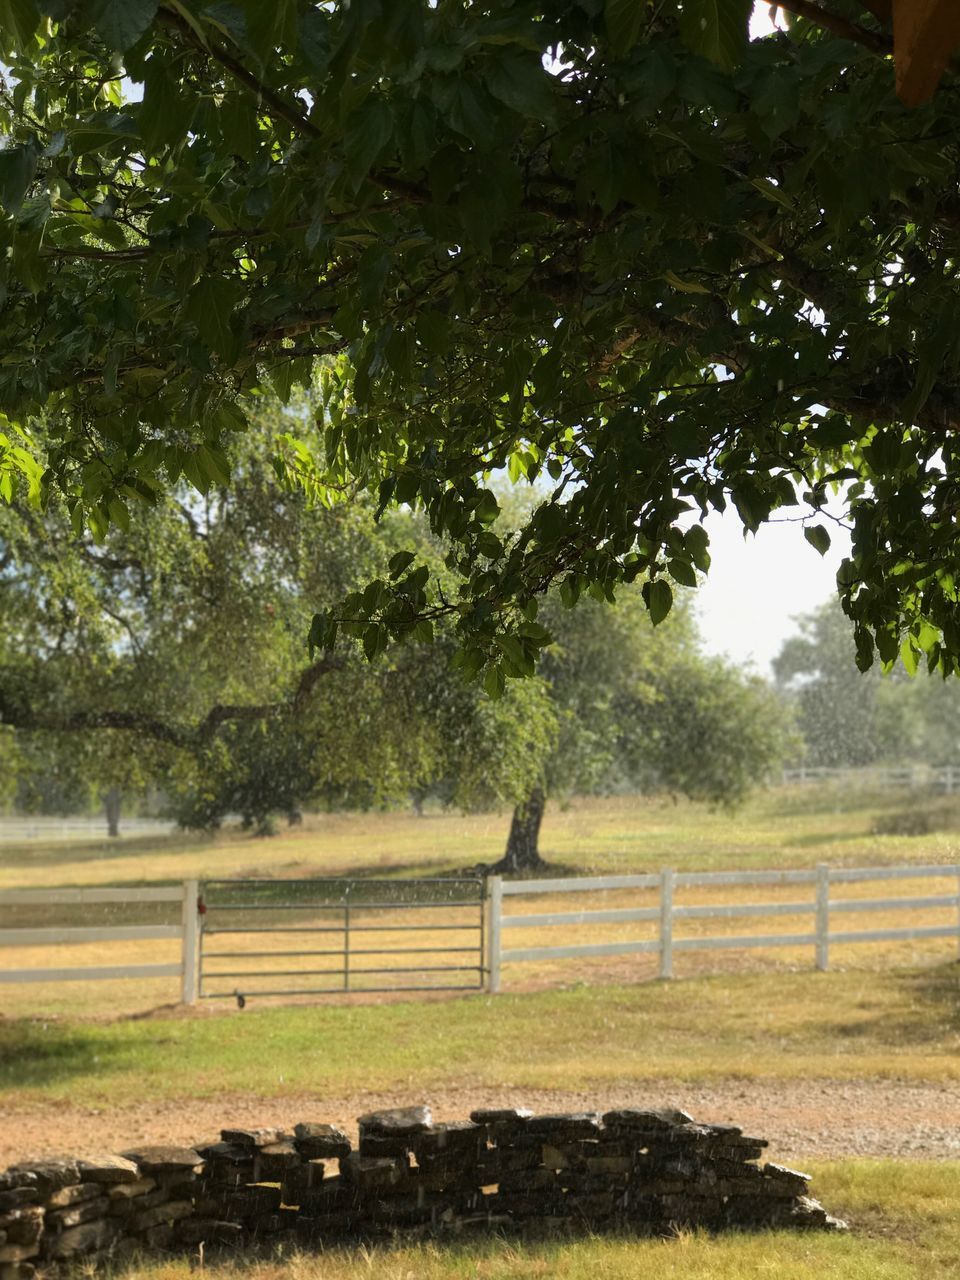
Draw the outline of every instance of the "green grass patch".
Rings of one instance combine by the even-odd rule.
[[[0,1020],[0,1096],[10,1101],[37,1096],[68,1099],[75,1105],[248,1092],[268,1097],[290,1090],[346,1092],[392,1088],[399,1080],[412,1091],[448,1082],[576,1089],[615,1080],[656,1079],[691,1082],[729,1077],[801,1079],[805,1077],[960,1080],[960,969],[952,964],[916,971],[747,974],[690,979],[681,984],[646,983],[633,986],[576,986],[561,990],[429,1002],[248,1008],[231,1014],[90,1022],[31,1019]]]

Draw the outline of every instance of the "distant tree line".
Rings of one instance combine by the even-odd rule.
[[[797,729],[790,760],[817,766],[846,767],[917,762],[933,766],[960,762],[960,687],[920,666],[911,677],[902,665],[894,665],[886,674],[877,666],[864,673],[858,669],[848,623],[838,605],[832,601],[799,620],[797,633],[786,640],[774,662],[774,680]]]

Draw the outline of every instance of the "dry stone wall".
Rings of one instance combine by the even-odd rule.
[[[310,1246],[487,1230],[539,1235],[588,1230],[660,1234],[682,1225],[711,1229],[781,1227],[843,1229],[808,1193],[808,1175],[760,1159],[767,1143],[732,1126],[696,1124],[686,1112],[625,1110],[544,1116],[514,1109],[474,1111],[468,1121],[434,1124],[428,1107],[419,1106],[361,1116],[357,1151],[342,1129],[323,1123],[301,1123],[290,1134],[274,1129],[223,1129],[219,1141],[198,1144],[195,1148],[151,1147],[110,1155],[45,1160],[21,1164],[0,1173],[0,1280],[24,1280],[81,1256],[95,1263],[159,1251],[222,1247],[243,1250],[282,1241]]]

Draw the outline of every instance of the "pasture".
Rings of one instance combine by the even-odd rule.
[[[237,1123],[289,1125],[306,1116],[346,1124],[370,1106],[429,1100],[438,1118],[460,1118],[476,1105],[528,1103],[540,1111],[597,1105],[682,1105],[704,1120],[738,1122],[771,1137],[771,1157],[813,1167],[814,1189],[856,1232],[846,1239],[769,1233],[715,1240],[695,1233],[669,1241],[584,1240],[571,1244],[469,1243],[259,1260],[242,1268],[207,1264],[218,1280],[382,1278],[641,1276],[653,1268],[667,1276],[914,1277],[936,1264],[945,1275],[960,1257],[956,1210],[960,1195],[960,984],[955,943],[915,943],[836,949],[829,973],[815,973],[809,949],[678,956],[676,983],[656,982],[650,956],[507,967],[502,995],[353,996],[314,1001],[212,1002],[181,1011],[172,980],[0,986],[0,1166],[23,1155],[150,1140],[187,1141],[233,1115]],[[871,832],[879,814],[923,802],[903,796],[847,796],[830,787],[772,789],[733,817],[688,805],[620,798],[549,810],[541,847],[555,874],[689,870],[804,868],[825,860],[837,866],[960,861],[957,835],[877,836]],[[499,855],[507,815],[326,815],[270,840],[239,836],[6,846],[0,866],[2,888],[152,884],[194,876],[371,874],[401,877],[461,870]],[[31,955],[36,964],[104,962],[96,944]],[[152,1261],[128,1271],[155,1280],[181,1280],[193,1264]],[[113,943],[111,964],[144,951]],[[935,880],[922,891],[957,891]]]
[[[950,831],[920,836],[877,836],[873,824],[899,807],[923,805],[923,797],[902,793],[848,795],[836,785],[771,789],[733,816],[686,803],[625,797],[550,806],[541,844],[552,875],[639,873],[670,865],[678,871],[797,869],[827,861],[834,867],[959,861],[960,837]],[[500,852],[508,815],[386,814],[316,816],[274,838],[251,838],[230,830],[212,838],[176,837],[5,846],[0,861],[0,889],[152,885],[187,878],[274,876],[287,879],[327,875],[370,875],[387,878],[446,874],[494,861]],[[129,981],[42,983],[0,988],[1,1007],[9,1015],[100,1015],[142,1012],[178,1000],[176,978]],[[535,923],[536,915],[551,911],[652,908],[656,894],[635,889],[508,900],[506,913],[529,915],[535,922],[504,934],[506,947],[530,948],[653,937],[653,924],[572,925],[562,933]],[[808,915],[683,922],[685,937],[809,932],[812,886],[683,890],[683,905],[799,902]],[[656,956],[634,955],[504,965],[504,989],[535,992],[576,981],[630,984],[657,976]],[[10,968],[171,963],[179,958],[178,940],[78,944],[6,948],[2,960]],[[807,970],[813,963],[810,945],[759,951],[686,952],[675,957],[677,977],[749,971],[773,974]],[[841,970],[879,971],[945,962],[957,953],[951,939],[834,946],[830,964]],[[5,908],[7,926],[175,924],[180,907],[159,904],[150,906],[86,908],[81,919],[73,908]],[[271,966],[293,973],[280,987],[317,986],[296,976],[318,962],[282,955],[290,935],[250,935],[228,938],[234,961],[210,962],[210,972]],[[952,928],[958,921],[955,907],[839,917],[840,928],[891,928],[914,924]],[[894,891],[909,896],[957,894],[954,876],[934,879],[837,887],[837,896],[850,904]],[[418,932],[417,946],[464,945],[454,963],[477,964],[475,933]],[[429,923],[425,915],[378,916],[378,925],[394,923],[397,931],[369,935],[359,945],[402,946],[404,923]],[[234,980],[208,985],[227,994],[220,1008],[231,1009]],[[476,922],[473,910],[449,917],[466,925]],[[477,982],[477,973],[458,976],[457,982]],[[382,984],[359,978],[354,987]],[[305,926],[325,920],[299,917]]]

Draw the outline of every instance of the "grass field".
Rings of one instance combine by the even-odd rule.
[[[219,1115],[249,1098],[280,1115],[307,1099],[362,1106],[365,1096],[415,1100],[446,1095],[447,1109],[482,1091],[485,1098],[531,1089],[548,1107],[551,1094],[602,1098],[641,1085],[682,1106],[687,1091],[731,1085],[731,1119],[749,1106],[760,1127],[785,1109],[776,1094],[823,1099],[821,1123],[831,1124],[831,1090],[861,1092],[861,1110],[883,1106],[884,1089],[897,1091],[901,1111],[912,1087],[932,1089],[931,1115],[960,1088],[960,975],[954,942],[835,949],[830,973],[813,972],[811,949],[678,955],[679,983],[653,982],[649,956],[507,968],[502,996],[356,998],[306,1003],[207,1004],[190,1013],[160,1008],[147,1017],[130,1013],[176,1002],[176,982],[0,986],[0,1106],[9,1151],[29,1148],[31,1124],[43,1124],[54,1141],[69,1116],[73,1132],[96,1136],[99,1117],[115,1114],[120,1131],[136,1117],[149,1137],[151,1102],[165,1115]],[[960,1274],[960,1161],[849,1159],[812,1162],[813,1189],[832,1212],[850,1220],[853,1232],[845,1237],[775,1233],[714,1238],[691,1233],[666,1242],[587,1239],[569,1243],[465,1242],[203,1266],[217,1280],[508,1280],[667,1277],[886,1280]],[[836,789],[793,789],[764,793],[734,817],[683,804],[618,799],[549,810],[541,844],[556,873],[795,867],[960,861],[960,837],[951,832],[916,837],[872,835],[877,816],[920,801],[899,796],[846,796]],[[0,888],[145,884],[199,876],[366,874],[395,877],[448,872],[497,858],[507,816],[383,815],[323,817],[268,841],[226,833],[212,840],[177,838],[63,845],[0,846]],[[5,964],[121,963],[175,958],[177,944],[115,944],[5,953]],[[198,1267],[196,1260],[142,1263],[122,1273],[151,1280],[186,1280]],[[509,945],[548,945],[559,940],[535,926],[510,932]],[[561,909],[629,904],[621,894],[588,901],[570,893]],[[904,893],[957,892],[947,877],[903,886]],[[557,910],[558,902],[541,896],[508,902],[509,910]],[[744,891],[769,902],[806,894],[795,887]],[[77,923],[25,912],[5,924]],[[852,896],[880,894],[870,885],[847,887]],[[880,913],[869,925],[907,923]],[[755,928],[750,919],[733,922],[738,933]]]
[[[543,832],[543,853],[556,872],[648,872],[668,863],[679,870],[809,867],[819,862],[865,865],[960,861],[960,838],[951,832],[913,837],[872,835],[874,822],[900,807],[923,805],[922,798],[894,794],[848,796],[835,787],[795,787],[762,793],[736,815],[712,812],[700,806],[627,797],[549,809]],[[495,859],[500,849],[507,815],[377,814],[320,816],[303,827],[266,840],[225,833],[213,839],[160,838],[67,845],[6,845],[0,855],[0,888],[153,884],[185,877],[306,876],[359,873],[391,877],[443,873]],[[0,1010],[11,1016],[126,1014],[177,1001],[177,979],[149,979],[136,982],[48,983],[0,987]],[[795,917],[684,921],[682,936],[810,932],[813,887],[684,890],[678,904],[796,901],[809,906]],[[505,988],[532,990],[580,981],[634,983],[656,976],[654,955],[506,965]],[[177,962],[178,941],[93,943],[5,950],[4,963],[12,968]],[[679,977],[748,970],[773,974],[806,969],[812,964],[812,947],[808,945],[773,950],[689,952],[676,956],[675,971]],[[207,972],[271,968],[293,971],[293,977],[279,982],[211,981],[206,990],[231,992],[236,986],[282,989],[330,984],[297,976],[319,962],[279,956],[243,963],[254,952],[295,947],[287,935],[246,935],[227,939],[240,960],[207,963]],[[940,963],[956,953],[956,943],[940,940],[834,947],[830,961],[838,968],[876,970]],[[566,926],[562,933],[536,925],[506,932],[505,945],[516,948],[653,938],[654,924]],[[654,906],[654,893],[618,891],[602,895],[509,899],[507,914]],[[915,913],[887,912],[844,916],[842,927],[852,929],[957,924],[956,907]],[[177,923],[178,907],[84,909],[83,924]],[[3,919],[10,927],[82,923],[71,908],[6,908]],[[475,934],[416,934],[418,945],[464,944],[453,964],[477,964],[467,949]],[[957,895],[955,879],[896,883],[901,895]],[[835,894],[851,899],[882,896],[889,886],[868,884],[839,887]],[[358,944],[390,946],[404,941],[400,929],[394,934],[381,932]],[[372,958],[355,965],[354,987],[376,985],[358,971],[383,962]],[[417,922],[409,916],[377,917],[378,924]],[[319,916],[297,918],[303,924],[330,923]],[[450,919],[475,921],[475,914],[462,913]],[[466,971],[455,982],[477,982]]]
[[[924,798],[896,792],[847,794],[837,784],[816,787],[779,787],[761,792],[733,815],[685,802],[634,797],[578,800],[565,807],[549,804],[540,846],[544,858],[565,872],[631,873],[672,865],[678,870],[812,866],[818,863],[878,865],[903,861],[960,862],[960,830],[938,831],[920,836],[877,836],[871,830],[879,815],[924,805]],[[198,877],[250,875],[436,874],[496,860],[502,853],[509,822],[509,814],[428,813],[422,817],[406,813],[319,815],[273,838],[253,838],[229,831],[214,837],[178,836],[89,841],[74,844],[30,842],[0,845],[0,888],[150,883]]]
[[[639,1077],[676,1083],[736,1077],[930,1080],[960,1083],[959,974],[954,964],[910,971],[717,976],[675,985],[656,983],[628,986],[578,984],[565,990],[444,1000],[342,1005],[250,1008],[224,1015],[91,1021],[0,1019],[0,1092],[5,1099],[56,1098],[78,1105],[124,1104],[143,1097],[186,1098],[255,1092],[264,1098],[299,1091],[343,1094],[385,1090],[400,1081],[412,1092],[426,1094],[449,1083],[581,1090]]]
[[[815,1163],[810,1170],[825,1204],[851,1221],[851,1234],[831,1235],[778,1232],[712,1237],[691,1232],[665,1241],[597,1238],[550,1244],[518,1244],[502,1241],[327,1253],[320,1258],[296,1255],[240,1266],[208,1264],[203,1269],[214,1280],[357,1280],[541,1280],[545,1277],[572,1280],[645,1280],[652,1275],[665,1280],[882,1280],[925,1280],[931,1276],[948,1278],[960,1273],[960,1166],[923,1162],[846,1161]],[[169,1263],[139,1263],[121,1274],[152,1280],[186,1280],[197,1273],[195,1259]]]

